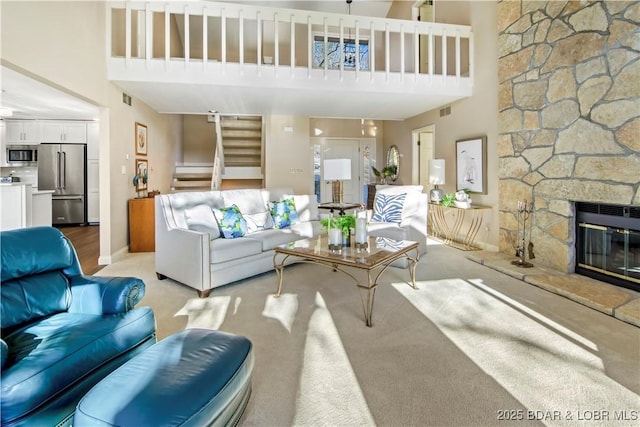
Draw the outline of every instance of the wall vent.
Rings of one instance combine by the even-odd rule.
[[[123,103],[127,104],[127,105],[131,106],[132,101],[131,100],[131,96],[127,95],[126,93],[122,93],[122,97]]]
[[[451,114],[451,108],[452,107],[448,106],[441,109],[440,110],[440,117],[443,117]]]

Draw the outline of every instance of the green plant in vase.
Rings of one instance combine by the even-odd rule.
[[[384,167],[381,171],[376,168],[372,166],[372,170],[376,178],[380,179],[383,184],[386,184],[390,178],[391,177],[395,175],[397,171],[397,167],[395,166],[388,166]]]
[[[355,215],[346,215],[342,216],[325,218],[321,219],[321,224],[326,232],[330,228],[339,228],[344,235],[348,237],[350,233],[350,229],[355,228],[356,220]]]
[[[455,193],[446,193],[441,199],[440,204],[443,206],[448,207],[453,205],[455,200]]]

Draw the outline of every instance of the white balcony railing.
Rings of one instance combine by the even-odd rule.
[[[274,83],[298,87],[305,81],[348,81],[354,90],[424,91],[428,93],[436,88],[455,92],[458,96],[470,96],[473,79],[473,35],[470,26],[454,25],[277,8],[205,1],[183,2],[127,2],[108,3],[107,17],[109,74],[112,80],[155,80],[210,84],[213,75],[223,77],[231,84],[250,77],[255,85]],[[355,48],[355,66],[346,64],[343,55],[335,68],[330,67],[325,47],[323,65],[314,64],[314,43],[317,50],[318,40],[324,40],[324,47],[331,38],[336,38],[341,52],[350,39]],[[362,56],[360,50],[364,41],[368,50],[368,59]],[[218,79],[215,84],[225,84]]]

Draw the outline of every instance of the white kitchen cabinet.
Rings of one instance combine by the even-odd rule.
[[[87,159],[99,159],[99,124],[94,122],[87,124]]]
[[[86,122],[74,122],[52,121],[42,121],[41,124],[42,138],[42,142],[47,143],[87,143],[87,126]]]
[[[41,134],[40,122],[31,120],[6,120],[6,144],[33,145],[40,144]]]
[[[52,226],[52,196],[53,190],[43,191],[33,190],[31,184],[16,183],[11,184],[0,184],[0,230],[8,230],[36,226]]]
[[[31,185],[19,184],[0,184],[0,230],[8,230],[28,227],[32,225],[32,189]]]
[[[36,190],[32,192],[32,226],[52,226],[52,198],[53,190],[40,191]]]

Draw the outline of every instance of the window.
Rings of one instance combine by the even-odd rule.
[[[341,56],[344,56],[344,68],[354,70],[356,66],[356,45],[354,39],[344,38],[344,49],[341,54],[339,37],[330,36],[327,40],[327,52],[326,57],[329,69],[339,69]],[[314,35],[313,56],[313,66],[317,68],[324,68],[325,64],[325,44],[323,35]],[[369,44],[368,40],[359,40],[359,60],[360,70],[369,70]]]

